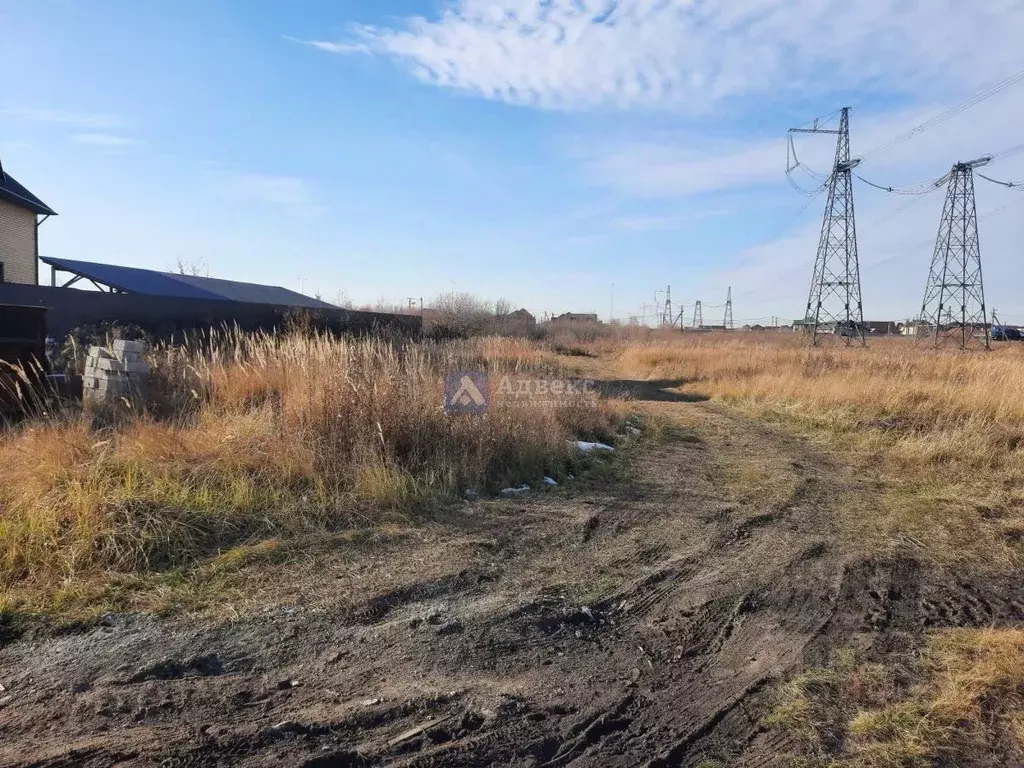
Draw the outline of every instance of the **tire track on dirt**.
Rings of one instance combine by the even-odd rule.
[[[318,573],[310,577],[309,592],[322,597],[299,610],[281,608],[213,627],[141,618],[79,635],[25,641],[0,650],[0,682],[11,685],[16,701],[0,712],[0,764],[65,766],[85,754],[84,764],[107,765],[120,754],[180,766],[220,761],[249,765],[576,766],[696,765],[701,761],[772,766],[789,741],[761,727],[774,680],[856,635],[889,627],[1017,615],[1024,605],[961,589],[971,600],[912,590],[903,571],[853,564],[826,555],[838,504],[857,488],[814,446],[712,404],[661,403],[686,414],[687,424],[663,443],[626,461],[631,479],[610,487],[521,500],[468,505],[446,525],[367,565],[377,586],[366,594],[329,596]],[[772,482],[774,491],[738,497],[725,480],[736,467]],[[433,563],[434,575],[419,575],[420,563]]]

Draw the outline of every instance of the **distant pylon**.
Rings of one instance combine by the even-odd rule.
[[[693,328],[697,329],[703,326],[701,301],[697,300],[695,304],[693,318]]]
[[[727,300],[725,309],[724,324],[725,329],[730,330],[734,329],[732,296],[731,293],[731,287],[728,287]]]
[[[672,309],[671,290],[671,286],[668,286],[666,290],[666,297],[662,314],[661,324],[668,326],[673,325],[674,315]]]
[[[949,174],[947,192],[920,316],[919,337],[931,340],[936,347],[948,342],[956,343],[962,350],[975,344],[990,349],[990,332],[986,316],[974,186],[974,169],[990,162],[992,157],[984,157],[971,161],[954,164]]]
[[[812,128],[808,129],[790,129],[795,132],[836,134],[838,138],[833,170],[828,180],[828,194],[806,312],[804,321],[811,326],[813,344],[817,345],[824,334],[835,334],[842,337],[848,345],[856,338],[862,345],[866,343],[864,330],[853,196],[852,170],[860,163],[859,159],[850,159],[849,108],[845,107],[840,110],[839,129]]]

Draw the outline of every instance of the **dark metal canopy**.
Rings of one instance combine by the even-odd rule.
[[[63,287],[69,287],[83,279],[93,283],[98,288],[117,292],[187,299],[215,300],[321,309],[338,309],[333,305],[278,286],[272,286],[98,263],[50,257],[41,257],[42,262],[51,266],[53,275],[52,284],[56,286],[56,270],[67,272],[74,276]]]

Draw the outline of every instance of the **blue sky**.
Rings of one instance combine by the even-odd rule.
[[[0,156],[6,169],[61,213],[41,229],[43,254],[164,269],[198,263],[212,276],[278,284],[333,300],[342,291],[356,303],[394,302],[456,289],[542,311],[593,311],[608,316],[613,282],[617,317],[635,314],[669,283],[677,303],[719,305],[732,285],[738,320],[802,315],[823,203],[820,197],[798,216],[805,199],[785,181],[785,130],[849,103],[855,153],[877,145],[1024,66],[1024,0],[908,2],[904,0],[722,0],[401,0],[155,0],[0,0],[0,62],[8,76],[0,100]],[[856,192],[866,315],[879,319],[910,317],[920,304],[943,193],[909,200],[859,186]],[[954,161],[1022,144],[1023,84],[864,164],[863,175],[890,185],[940,176]],[[983,221],[982,238],[989,303],[1024,322],[1022,204]],[[1024,194],[978,182],[978,212],[994,211]],[[825,138],[800,140],[801,158],[824,169],[834,147]],[[990,166],[993,177],[1024,179],[1024,152]]]

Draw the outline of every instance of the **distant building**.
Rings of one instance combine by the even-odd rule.
[[[0,283],[38,284],[38,226],[48,217],[57,214],[4,170],[0,164]]]
[[[536,325],[536,319],[526,308],[522,308],[510,313],[507,317],[510,323],[520,326],[529,326],[531,327]]]
[[[567,312],[552,318],[552,322],[556,323],[560,322],[564,323],[568,322],[581,323],[598,323],[598,315],[595,313],[577,313]]]
[[[868,333],[872,335],[900,335],[903,324],[895,321],[865,321],[864,325]]]

